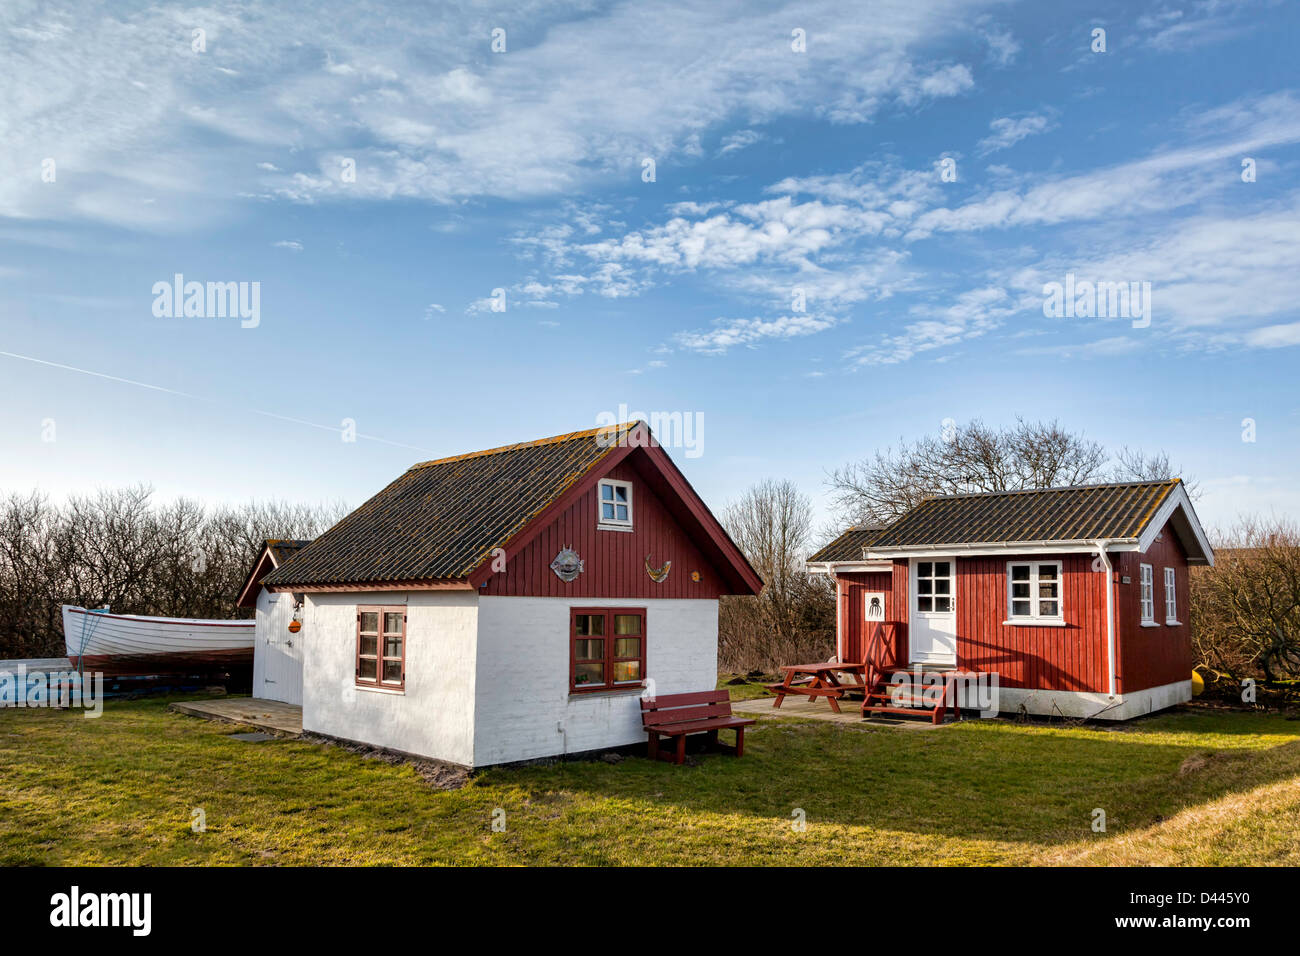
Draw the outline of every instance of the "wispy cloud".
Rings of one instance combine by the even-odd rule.
[[[809,313],[765,318],[717,319],[713,326],[705,330],[679,332],[674,337],[675,344],[684,349],[707,354],[721,354],[736,346],[754,347],[766,340],[780,340],[811,335],[827,330],[838,323],[834,317]]]
[[[1048,113],[1040,112],[1014,117],[1004,117],[993,120],[990,124],[991,135],[979,141],[976,149],[982,155],[1008,148],[1026,138],[1044,133],[1056,127]]]

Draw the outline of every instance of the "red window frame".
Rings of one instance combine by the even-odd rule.
[[[357,686],[398,690],[405,690],[405,652],[407,644],[407,608],[401,605],[395,606],[370,605],[357,607],[356,624],[355,682]],[[400,668],[400,680],[384,680],[384,664],[398,661]],[[378,622],[376,631],[362,631],[362,620],[364,613],[376,612]],[[362,635],[376,637],[375,654],[362,654]],[[394,636],[400,637],[400,654],[395,656],[386,654],[387,639]],[[375,678],[362,677],[361,666],[363,659],[375,661]],[[388,631],[387,626],[387,614],[399,614],[401,619],[401,631]]]
[[[646,676],[647,617],[645,607],[572,607],[571,612],[569,634],[569,682],[570,692],[576,694],[644,687]],[[601,662],[603,666],[604,683],[595,684],[578,681],[577,641],[596,639],[604,641],[602,657],[582,658],[582,662]],[[599,637],[579,636],[577,632],[578,618],[583,615],[600,616],[604,618],[603,632]],[[614,620],[616,615],[631,615],[639,618],[639,635],[617,635],[614,631]],[[637,661],[639,677],[635,680],[618,682],[612,680],[615,663],[627,663]],[[625,637],[639,636],[639,653],[634,656],[616,656],[616,641],[620,636]]]

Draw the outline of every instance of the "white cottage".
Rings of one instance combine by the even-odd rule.
[[[262,679],[287,660],[299,662],[304,731],[474,767],[623,746],[644,741],[638,699],[647,686],[657,695],[703,690],[715,687],[719,595],[757,595],[762,581],[642,422],[563,435],[416,465],[316,540],[261,574],[256,567],[245,590],[258,596],[259,616],[273,632],[298,617],[292,652],[270,658],[276,642],[258,640]],[[281,692],[261,686],[254,693],[269,697]]]
[[[302,705],[302,666],[301,643],[297,635],[300,623],[291,630],[299,608],[292,595],[270,591],[260,583],[264,577],[286,563],[311,541],[295,539],[266,539],[247,576],[236,606],[255,610],[255,630],[252,690],[254,697]]]

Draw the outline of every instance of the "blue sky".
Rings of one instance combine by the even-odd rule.
[[[1298,514],[1300,289],[1300,97],[1294,64],[1300,10],[1284,2],[1052,3],[909,0],[905,2],[459,5],[246,3],[204,7],[6,3],[0,21],[0,385],[0,488],[70,493],[143,480],[167,497],[362,501],[414,461],[594,426],[603,411],[685,412],[704,422],[699,457],[669,451],[715,508],[763,477],[794,478],[828,519],[827,470],[953,420],[1055,419],[1109,445],[1165,450],[1202,484],[1202,519],[1220,525],[1247,511]],[[1043,286],[1070,274],[1093,281],[1151,283],[1150,320],[1045,317]],[[259,282],[260,319],[155,316],[155,283]],[[355,421],[357,441],[342,441],[344,419]]]

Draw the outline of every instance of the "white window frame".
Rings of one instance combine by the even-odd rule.
[[[912,604],[915,613],[934,616],[945,615],[955,615],[956,609],[955,593],[957,580],[956,571],[956,559],[951,557],[939,559],[927,559],[913,563],[910,572],[910,582],[913,593]],[[948,594],[940,594],[934,589],[940,581],[948,581]],[[940,599],[947,599],[949,607],[946,611],[935,610],[935,602]],[[930,580],[932,589],[929,593],[921,594],[920,581]],[[939,575],[935,566],[940,563],[949,565],[948,575]],[[931,564],[931,574],[922,576],[920,569],[923,564]],[[920,602],[928,598],[931,602],[930,610],[921,609]]]
[[[1139,567],[1139,592],[1141,619],[1142,626],[1159,626],[1154,617],[1154,590],[1153,565],[1142,563]]]
[[[614,479],[599,479],[596,492],[597,526],[599,530],[631,531],[633,527],[634,512],[633,503],[633,486],[631,482]],[[626,520],[603,517],[603,490],[605,486],[626,489],[626,502],[628,515]]]
[[[1051,626],[1064,626],[1064,602],[1063,561],[1058,561],[1022,560],[1009,560],[1006,564],[1007,619],[1004,624],[1039,624]],[[1039,570],[1042,566],[1055,566],[1057,594],[1056,593],[1057,614],[1053,616],[1046,616],[1036,613],[1041,607],[1041,601],[1054,599],[1039,597],[1038,588],[1040,583]],[[1017,615],[1014,611],[1014,601],[1026,599],[1013,597],[1013,567],[1026,566],[1030,569],[1029,585],[1030,595],[1029,599],[1035,612],[1029,615]]]
[[[1165,624],[1171,626],[1181,626],[1177,612],[1176,577],[1176,569],[1172,567],[1164,567],[1164,592],[1165,614]]]

